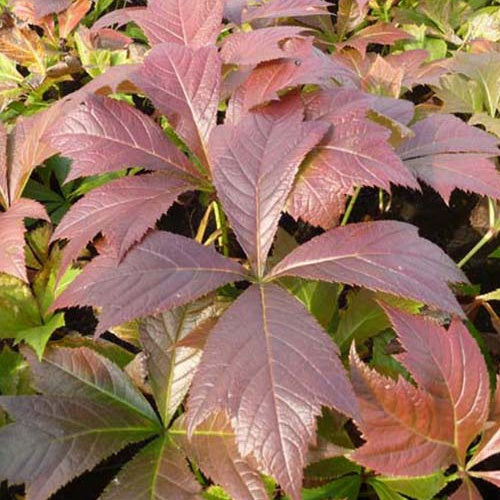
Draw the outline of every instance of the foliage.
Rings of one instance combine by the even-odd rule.
[[[125,448],[132,455],[101,494],[101,499],[172,498],[297,499],[358,498],[360,491],[381,498],[432,498],[451,491],[453,498],[480,498],[476,477],[500,487],[500,473],[482,464],[499,452],[500,419],[498,378],[463,321],[480,304],[490,312],[499,292],[480,294],[466,311],[449,286],[468,283],[462,268],[499,231],[500,180],[494,158],[498,155],[499,67],[494,23],[499,9],[484,2],[339,0],[335,17],[324,0],[276,0],[248,2],[237,0],[151,0],[145,5],[117,8],[122,2],[44,1],[12,1],[0,34],[0,75],[4,122],[0,136],[0,338],[4,340],[0,360],[0,479],[25,487],[27,500],[43,500]],[[417,227],[391,219],[348,223],[361,188],[390,192],[394,185],[421,191],[431,188],[448,204],[455,189],[488,197],[489,222],[485,237],[457,265],[440,247],[419,236]],[[166,232],[162,217],[189,196],[201,212],[191,236],[180,226]],[[63,328],[74,309],[90,306],[99,314],[94,340]],[[433,96],[433,102],[413,98],[423,88]],[[290,228],[308,227],[307,237],[291,234]],[[68,81],[78,90],[66,91]]]

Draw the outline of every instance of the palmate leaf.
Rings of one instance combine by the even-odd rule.
[[[148,236],[128,253],[119,266],[115,256],[105,252],[89,264],[84,273],[75,280],[56,301],[53,308],[58,308],[87,305],[103,307],[103,311],[96,334],[103,333],[108,327],[115,326],[136,318],[185,304],[200,297],[217,288],[231,282],[244,279],[248,276],[241,266],[189,238],[165,232],[154,232]]]
[[[244,500],[268,500],[269,496],[254,463],[253,457],[241,458],[235,439],[235,434],[225,413],[219,412],[207,418],[194,432],[192,437],[188,440],[185,422],[185,415],[181,416],[174,424],[170,432],[175,441],[183,448],[187,456],[198,465],[205,475],[210,478],[213,482],[222,486],[232,498]]]
[[[158,421],[152,409],[147,402],[133,387],[129,379],[112,363],[87,348],[54,350],[49,353],[49,361],[40,363],[28,354],[31,363],[37,374],[37,385],[47,393],[42,396],[0,397],[0,404],[15,422],[0,429],[0,476],[9,480],[11,484],[26,483],[27,497],[33,500],[44,500],[73,478],[97,465],[100,461],[121,449],[128,444],[146,439],[158,431]]]
[[[400,146],[398,152],[407,167],[412,170],[419,179],[436,190],[447,204],[452,192],[455,188],[493,197],[500,198],[500,177],[493,162],[489,158],[497,156],[499,151],[498,146],[499,142],[497,138],[481,130],[468,125],[452,115],[440,114],[435,114],[416,123],[412,128],[415,135]]]
[[[147,231],[153,227],[157,219],[170,208],[180,194],[195,186],[180,178],[161,172],[151,174],[122,178],[94,190],[72,206],[72,207],[57,227],[51,240],[64,239],[70,240],[64,249],[60,270],[60,275],[87,244],[100,232],[104,235],[115,250],[118,258],[122,259],[125,254],[134,243],[142,238]]]
[[[399,360],[410,372],[419,386],[417,388],[401,377],[396,381],[384,377],[366,367],[359,359],[354,349],[351,353],[351,371],[353,383],[361,406],[361,419],[358,423],[366,443],[351,454],[352,458],[362,465],[381,473],[396,476],[416,476],[430,474],[453,463],[464,467],[467,448],[485,424],[489,408],[489,387],[487,370],[479,348],[462,323],[455,319],[447,331],[429,319],[386,308],[390,319],[406,352],[399,356]],[[466,366],[474,366],[474,370],[468,370]]]
[[[208,296],[185,306],[177,307],[158,315],[145,318],[141,323],[139,329],[140,340],[146,354],[149,377],[159,412],[165,424],[169,423],[188,391],[195,372],[201,358],[201,350],[197,348],[179,345],[184,340],[195,332],[200,332],[206,329],[210,330],[224,309],[213,296]]]
[[[298,38],[303,38],[304,29],[299,26],[276,26],[247,32],[233,33],[224,40],[220,54],[223,61],[227,64],[250,65],[255,65],[265,61],[269,61],[275,59],[294,57],[296,53],[294,44],[289,39]]]
[[[164,435],[156,439],[136,454],[132,460],[128,462],[101,496],[99,500],[153,500],[176,499],[183,500],[201,500],[201,487],[192,472],[182,450],[175,444],[169,435]]]
[[[210,133],[216,123],[221,75],[221,60],[215,47],[204,47],[197,49],[171,43],[163,43],[152,50],[146,58],[140,70],[130,79],[145,92],[159,111],[165,114],[176,131],[205,166],[209,167],[207,148]]]
[[[369,108],[377,104],[365,94],[353,89],[342,89],[315,92],[306,96],[307,118],[313,120],[319,119],[331,123],[333,127],[327,136],[317,145],[300,174],[288,201],[288,211],[294,217],[325,228],[330,228],[336,224],[343,211],[347,195],[351,194],[355,187],[364,185],[375,186],[389,190],[392,183],[417,188],[418,184],[411,172],[405,167],[388,142],[391,132],[365,117]]]
[[[414,299],[463,316],[461,309],[445,282],[467,282],[465,276],[439,247],[418,236],[416,227],[401,222],[385,221],[354,224],[333,229],[302,245],[282,260],[270,273],[270,277],[296,276],[308,279],[347,283]]]
[[[156,45],[166,42],[189,46],[196,48],[214,44],[221,29],[224,0],[149,0],[146,8],[129,8],[116,10],[104,16],[95,23],[92,29],[97,30],[115,24],[122,25],[132,21],[138,24],[146,35],[151,45]]]
[[[210,148],[213,170],[214,183],[237,238],[247,255],[256,274],[261,275],[264,271],[267,255],[271,247],[281,214],[282,208],[288,195],[299,166],[305,156],[314,145],[319,142],[328,128],[328,124],[319,122],[303,123],[303,110],[294,103],[283,102],[271,107],[261,113],[251,113],[245,117],[236,125],[226,125],[217,127],[211,137]]]
[[[188,174],[197,175],[196,170],[182,153],[167,139],[159,126],[150,118],[126,103],[95,95],[89,95],[85,102],[61,118],[48,132],[44,137],[56,150],[73,161],[67,181],[83,176],[98,174],[139,166],[152,170],[163,170],[184,176]]]
[[[335,346],[321,328],[298,301],[276,285],[254,285],[242,294],[219,321],[208,339],[200,366],[195,376],[188,401],[187,423],[190,434],[214,411],[225,408],[235,423],[236,440],[242,457],[253,455],[262,471],[275,477],[294,500],[299,498],[307,446],[314,439],[315,417],[321,413],[321,405],[332,406],[350,415],[355,415],[357,411],[350,386],[337,355]]]
[[[243,22],[250,22],[259,19],[268,19],[288,17],[298,17],[322,15],[329,15],[328,9],[328,3],[323,0],[270,0],[269,2],[259,1],[256,5],[252,5],[246,8],[243,12],[242,18]]]
[[[28,280],[25,263],[25,253],[24,249],[25,245],[24,235],[26,230],[24,223],[24,218],[34,218],[39,219],[50,220],[43,206],[37,202],[27,199],[21,199],[14,202],[6,212],[0,212],[0,272],[5,273],[18,278],[28,283]]]

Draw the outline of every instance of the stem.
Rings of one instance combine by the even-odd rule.
[[[481,239],[462,259],[457,265],[460,269],[481,249],[496,235],[496,231],[492,228],[490,228]]]
[[[341,222],[340,226],[345,226],[348,222],[353,209],[358,198],[361,190],[361,187],[356,187],[354,192],[350,200],[349,204]]]
[[[222,249],[224,256],[229,257],[229,245],[228,232],[227,221],[225,215],[221,209],[219,202],[214,202],[214,213],[216,224],[217,229],[221,231],[221,234],[218,238],[218,244]]]

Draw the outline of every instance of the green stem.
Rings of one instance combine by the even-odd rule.
[[[361,191],[361,187],[356,187],[354,192],[350,200],[349,204],[341,222],[341,226],[345,226],[348,222],[351,215],[353,209],[355,205]]]
[[[221,231],[221,235],[218,239],[218,244],[222,249],[223,253],[227,258],[229,255],[229,245],[228,232],[227,221],[225,215],[221,209],[219,202],[214,202],[214,213],[216,224],[216,228]]]
[[[463,257],[457,265],[460,269],[478,252],[496,235],[496,231],[492,228],[490,228],[476,245]]]

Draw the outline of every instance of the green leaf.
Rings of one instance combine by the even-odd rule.
[[[485,301],[489,301],[493,300],[500,301],[500,288],[496,290],[482,295],[480,295],[476,298]]]
[[[23,82],[24,78],[17,70],[16,62],[10,59],[4,54],[0,52],[0,83],[10,82],[11,83],[20,84]]]
[[[400,375],[408,379],[409,375],[407,371],[394,357],[389,354],[388,349],[389,345],[395,336],[391,330],[377,335],[373,340],[372,353],[372,357],[369,365],[374,368],[379,372],[395,379]]]
[[[344,457],[334,457],[314,463],[305,469],[305,477],[316,480],[321,479],[329,479],[329,480],[352,473],[361,474],[362,468],[353,462]]]
[[[58,329],[65,325],[64,314],[62,313],[57,313],[50,317],[45,324],[34,327],[24,330],[18,332],[15,338],[17,344],[18,342],[24,341],[34,349],[39,359],[43,357],[45,348],[52,334]]]
[[[391,488],[391,487],[375,478],[371,478],[366,481],[374,489],[380,500],[406,500],[404,496],[401,495]]]
[[[342,499],[357,500],[361,484],[361,477],[358,475],[349,475],[335,480],[323,486],[312,489],[302,489],[302,500],[323,500],[327,498],[330,499]]]
[[[33,392],[30,387],[28,364],[22,356],[22,355],[5,345],[0,355],[0,393],[3,395],[10,395],[29,394]]]
[[[470,39],[483,39],[495,42],[500,41],[500,7],[491,6],[480,10],[471,18],[468,24],[469,36]]]
[[[211,486],[202,495],[205,500],[232,500],[230,496],[225,493],[223,489],[221,487],[217,486]]]
[[[500,260],[500,247],[499,247],[488,256],[491,258],[499,258]]]
[[[498,137],[500,137],[500,118],[492,117],[486,113],[474,113],[469,120],[469,124],[476,125],[482,125],[488,132],[492,133]]]
[[[395,492],[420,500],[431,500],[444,488],[448,481],[441,470],[431,475],[426,476],[406,478],[402,477],[387,477],[381,476],[377,477],[377,482],[383,483]]]
[[[458,74],[450,74],[441,77],[439,83],[439,87],[435,88],[436,95],[444,104],[443,111],[454,113],[479,113],[484,110],[483,95],[480,85],[475,80],[469,80]]]

